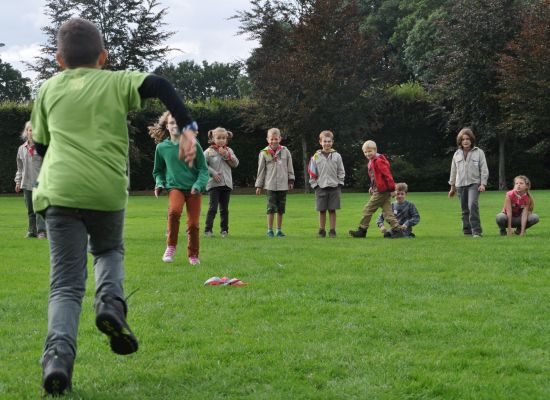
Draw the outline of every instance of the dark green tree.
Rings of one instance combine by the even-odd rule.
[[[358,125],[365,123],[366,115],[359,112],[362,99],[361,95],[376,79],[380,70],[381,53],[361,32],[360,27],[365,17],[356,1],[317,0],[284,1],[252,0],[252,10],[239,12],[236,17],[241,22],[241,33],[259,41],[260,46],[254,50],[247,63],[247,67],[252,86],[252,95],[257,101],[260,112],[259,118],[265,126],[277,126],[285,132],[291,144],[302,149],[300,163],[307,183],[307,172],[308,148],[317,142],[319,132],[324,129],[335,129],[337,143],[345,144],[350,132],[357,132]]]
[[[503,90],[498,86],[497,62],[499,55],[519,29],[520,23],[519,10],[521,3],[517,0],[457,0],[447,4],[438,25],[432,53],[434,57],[424,70],[428,73],[420,76],[430,89],[438,95],[441,103],[449,112],[449,131],[454,133],[464,126],[471,126],[481,142],[486,144],[495,138],[498,143],[498,185],[500,189],[506,188],[505,165],[505,152],[506,132],[498,128],[504,116],[498,99]]]
[[[20,72],[12,67],[11,64],[4,62],[0,58],[0,102],[10,101],[17,102],[29,101],[31,92],[29,86],[31,81],[27,78],[24,78]]]
[[[110,52],[105,68],[113,70],[131,69],[144,71],[149,69],[154,62],[163,61],[170,48],[162,45],[173,33],[162,29],[165,24],[163,21],[167,8],[159,8],[160,4],[158,0],[48,0],[44,9],[51,23],[41,29],[46,34],[46,41],[41,50],[42,55],[36,58],[35,63],[28,63],[29,68],[38,73],[38,80],[45,80],[57,72],[58,68],[55,61],[56,46],[56,36],[60,25],[70,18],[76,16],[88,19],[96,24],[102,32],[106,48]]]
[[[242,73],[243,66],[240,62],[230,63],[221,63],[215,62],[210,64],[205,60],[202,64],[197,64],[193,61],[189,60],[180,63],[176,65],[165,63],[155,69],[155,73],[165,77],[173,84],[180,95],[185,99],[194,101],[199,100],[208,100],[213,98],[224,99],[234,99],[247,97],[250,93],[250,86],[247,76]]]
[[[550,152],[550,45],[550,0],[540,0],[533,7],[523,11],[524,18],[521,30],[515,39],[509,43],[499,60],[499,84],[503,91],[500,100],[505,117],[500,127],[506,132],[514,133],[524,141],[530,144],[529,152],[533,155],[547,156]]]

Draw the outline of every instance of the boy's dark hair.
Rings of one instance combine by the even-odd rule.
[[[103,39],[100,31],[93,23],[87,20],[79,18],[74,18],[64,23],[60,28],[57,35],[57,44],[58,50],[65,63],[68,68],[73,68],[95,64],[100,54],[104,49]]]

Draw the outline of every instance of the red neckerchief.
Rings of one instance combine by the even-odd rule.
[[[227,150],[227,155],[228,153],[226,160],[232,160],[231,152],[230,152],[228,147],[224,145],[225,146],[219,146],[215,144],[211,144],[210,147],[211,148],[217,152],[219,153],[219,149],[223,149]]]
[[[25,147],[26,147],[30,156],[33,157],[35,152],[35,148],[34,144],[30,146],[28,141],[25,142]]]
[[[278,145],[278,146],[274,151],[271,146],[268,146],[267,149],[268,153],[272,156],[273,160],[273,161],[277,161],[278,157],[278,156],[282,150],[282,146],[280,145]]]

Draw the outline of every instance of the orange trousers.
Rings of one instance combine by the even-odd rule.
[[[178,241],[179,227],[184,204],[186,205],[187,218],[188,252],[189,257],[194,256],[199,257],[199,223],[201,207],[201,193],[193,194],[176,189],[171,189],[168,194],[169,200],[167,236],[167,245],[177,246]]]

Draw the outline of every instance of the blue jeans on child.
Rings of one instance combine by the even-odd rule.
[[[87,274],[87,249],[92,254],[95,277],[96,299],[105,294],[124,299],[122,283],[124,276],[123,260],[124,256],[123,232],[125,210],[111,212],[50,206],[45,212],[50,250],[50,289],[48,311],[48,331],[44,349],[44,355],[51,349],[57,349],[58,353],[76,355],[76,341],[82,300],[85,293]]]
[[[45,222],[43,216],[35,212],[33,207],[32,196],[32,190],[23,189],[24,199],[27,210],[28,218],[28,233],[35,235],[38,233],[45,233],[46,231]]]
[[[466,235],[482,235],[482,229],[480,219],[478,201],[480,193],[478,189],[480,184],[472,184],[470,185],[456,188],[457,193],[460,200],[462,215],[462,219],[463,233]]]

